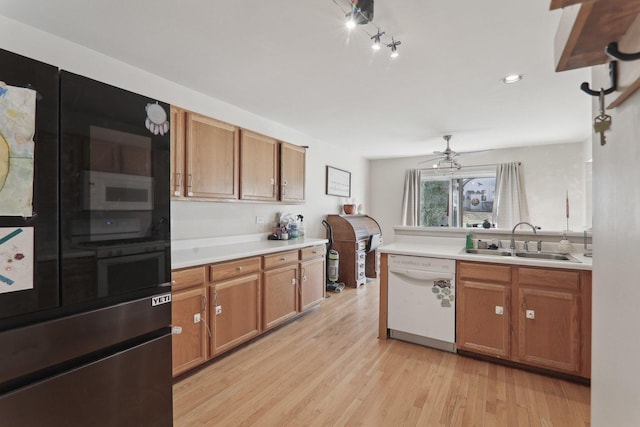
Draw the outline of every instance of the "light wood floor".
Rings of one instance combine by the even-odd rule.
[[[357,289],[348,288],[341,294],[331,293],[318,309],[208,366],[174,385],[174,410],[175,426],[432,426],[587,426],[590,422],[590,389],[585,386],[472,359],[400,341],[377,339],[378,284],[373,282]]]

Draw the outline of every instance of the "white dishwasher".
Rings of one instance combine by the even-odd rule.
[[[389,254],[388,259],[388,325],[390,337],[456,353],[455,340],[455,260]]]

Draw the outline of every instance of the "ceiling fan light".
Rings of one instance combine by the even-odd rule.
[[[396,58],[400,55],[399,54],[395,45],[391,47],[391,51],[390,56],[392,58]]]

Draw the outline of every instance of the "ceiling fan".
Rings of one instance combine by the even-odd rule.
[[[450,147],[450,140],[452,137],[452,135],[444,135],[443,138],[446,143],[446,148],[442,151],[434,151],[433,154],[437,155],[437,157],[433,157],[423,161],[418,164],[425,163],[437,160],[437,163],[433,164],[433,168],[438,169],[443,166],[450,169],[459,169],[463,166],[455,159],[459,156],[483,152],[490,150],[483,150],[460,152],[453,151]]]

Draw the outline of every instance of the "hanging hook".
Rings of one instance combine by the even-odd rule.
[[[640,59],[640,52],[634,53],[624,53],[619,51],[617,42],[613,42],[608,45],[605,49],[606,54],[615,59],[626,61],[634,61]]]
[[[592,90],[589,86],[589,82],[583,82],[580,87],[581,90],[588,94],[592,96],[600,96],[602,91],[606,95],[612,93],[617,89],[617,61],[611,61],[609,64],[609,74],[611,82],[611,87],[607,89],[602,89],[598,91]]]

